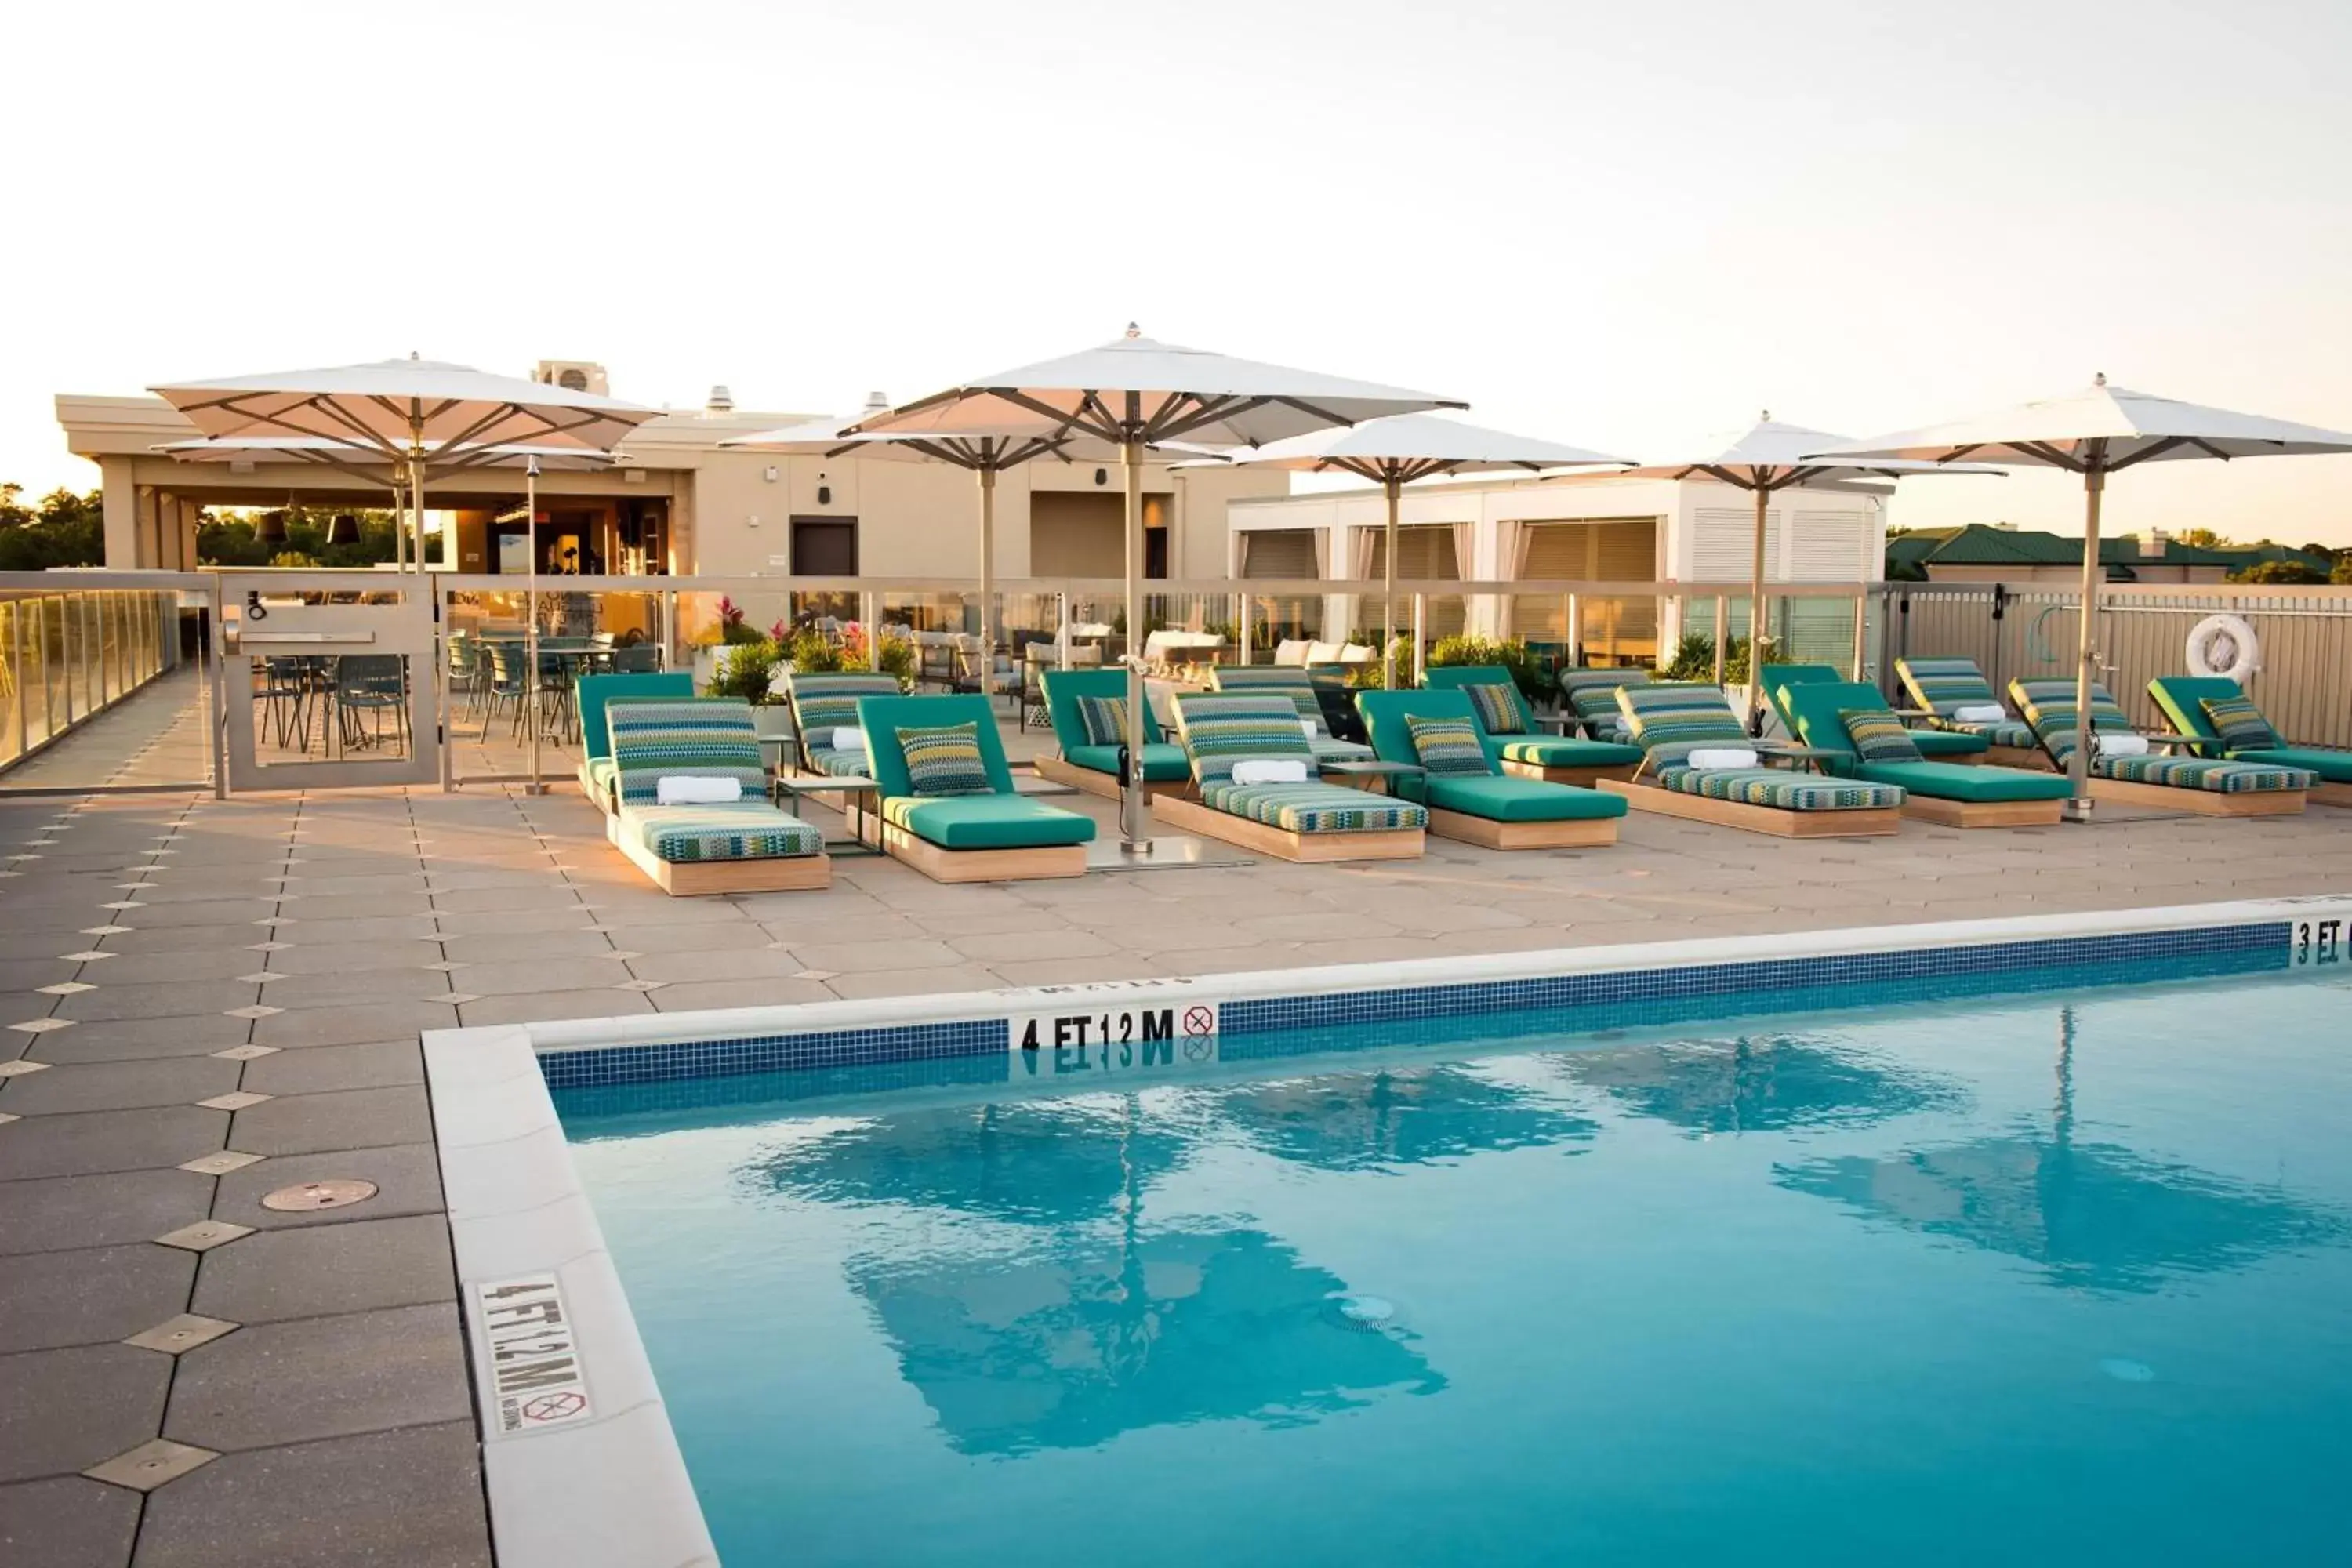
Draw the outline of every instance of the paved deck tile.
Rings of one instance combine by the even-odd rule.
[[[129,1561],[141,1517],[141,1500],[138,1493],[74,1475],[0,1486],[0,1562],[33,1568],[118,1568]]]
[[[441,1215],[425,1215],[256,1233],[236,1245],[205,1254],[194,1286],[193,1310],[245,1324],[454,1300],[455,1288],[448,1226]]]
[[[455,1304],[406,1307],[252,1326],[179,1358],[163,1434],[173,1440],[226,1452],[465,1419],[472,1411]]]
[[[17,1255],[0,1267],[0,1354],[121,1341],[179,1312],[186,1303],[197,1260],[194,1253],[146,1241],[109,1247]]]

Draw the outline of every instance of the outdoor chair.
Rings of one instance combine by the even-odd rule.
[[[1198,798],[1165,794],[1150,802],[1155,820],[1289,861],[1308,862],[1419,858],[1429,810],[1416,802],[1328,784],[1310,777],[1318,760],[1300,724],[1296,701],[1277,690],[1249,696],[1181,694],[1174,700],[1178,724]],[[1237,782],[1234,773],[1244,763],[1296,763],[1304,782]]]
[[[1590,739],[1630,745],[1632,734],[1614,697],[1619,687],[1647,684],[1652,678],[1649,670],[1636,668],[1564,668],[1555,672],[1564,708],[1574,713]]]
[[[406,658],[394,655],[346,655],[338,659],[332,678],[332,695],[340,736],[346,749],[379,748],[383,744],[386,716],[391,717],[393,735],[405,754],[410,735]]]
[[[583,732],[583,756],[577,773],[583,795],[608,813],[618,809],[616,769],[612,755],[606,710],[609,702],[639,700],[678,701],[693,697],[690,671],[598,675],[583,678],[577,689]]]
[[[1790,837],[1881,836],[1897,832],[1906,792],[1900,786],[1773,769],[1760,765],[1757,747],[1718,689],[1691,682],[1621,686],[1616,700],[1645,759],[1634,781],[1607,780],[1601,787],[1623,795],[1635,809]],[[1703,752],[1746,752],[1753,761],[1717,766]]]
[[[1277,694],[1289,699],[1299,720],[1312,726],[1311,737],[1302,731],[1318,763],[1369,760],[1373,753],[1370,744],[1340,739],[1333,735],[1326,719],[1315,679],[1308,669],[1297,667],[1255,666],[1216,666],[1211,671],[1212,689],[1223,695]]]
[[[1391,793],[1428,807],[1428,833],[1500,850],[1589,847],[1612,845],[1628,805],[1622,798],[1576,785],[1545,781],[1507,772],[1505,741],[1480,727],[1474,700],[1461,689],[1362,692],[1356,698],[1380,761],[1420,765],[1423,775],[1401,774],[1391,781]]]
[[[2198,754],[2243,763],[2297,768],[2314,773],[2315,782],[2306,793],[2309,801],[2334,805],[2352,805],[2352,751],[2284,742],[2261,710],[2233,680],[2213,677],[2159,677],[2147,683],[2151,697],[2180,734],[2199,740]]]
[[[1125,745],[1127,675],[1123,669],[1045,670],[1042,673],[1043,693],[1060,755],[1035,757],[1030,765],[1037,776],[1108,799],[1119,798],[1118,752]],[[1190,770],[1182,747],[1169,741],[1147,701],[1142,763],[1146,793],[1154,795],[1182,791],[1191,778]]]
[[[877,798],[874,813],[852,818],[858,836],[939,882],[954,883],[1078,877],[1086,872],[1086,846],[1097,831],[1092,818],[1019,795],[1005,760],[992,704],[974,695],[870,695],[857,699],[857,721],[863,729]]]
[[[2000,765],[2032,768],[2047,765],[2032,731],[2025,723],[2004,715],[2001,719],[1962,720],[1958,715],[1963,708],[1989,711],[2003,704],[1973,659],[1964,657],[1906,657],[1895,660],[1896,676],[1916,708],[1927,714],[1932,730],[1972,736],[1988,742],[1982,760]]]
[[[682,896],[814,889],[829,885],[832,868],[818,828],[773,806],[767,798],[765,773],[749,705],[740,699],[605,701],[604,712],[618,799],[617,809],[605,818],[607,839],[668,894]],[[743,798],[730,803],[663,805],[658,801],[664,777],[733,781]]]
[[[2306,770],[2159,751],[2124,752],[2110,748],[2105,742],[2140,734],[2104,685],[2093,683],[2086,783],[2093,799],[2160,806],[2215,816],[2288,816],[2305,810],[2307,791],[2319,780]],[[2056,770],[2064,773],[2084,736],[2076,705],[2076,682],[2072,679],[2021,679],[2011,680],[2010,691],[2025,722]]]
[[[796,736],[797,773],[824,777],[868,777],[869,759],[863,751],[835,745],[836,732],[859,727],[858,701],[866,696],[900,695],[901,688],[896,676],[869,672],[793,672],[785,681]]]
[[[1461,692],[1481,731],[1497,741],[1499,762],[1504,773],[1545,783],[1590,786],[1607,777],[1630,778],[1643,760],[1638,746],[1609,741],[1538,734],[1536,719],[1508,668],[1499,666],[1453,666],[1428,668],[1423,678],[1430,690]]]
[[[1917,742],[1932,732],[1907,728],[1874,685],[1843,681],[1806,681],[1780,689],[1790,727],[1806,746],[1836,752],[1825,767],[1842,776],[1903,788],[1902,812],[1905,816],[1955,827],[1978,828],[2053,825],[2060,821],[2070,791],[2066,780],[2046,771],[1938,761],[1924,753]]]
[[[1790,736],[1799,734],[1799,725],[1791,706],[1792,696],[1801,688],[1815,685],[1852,685],[1844,672],[1828,664],[1767,664],[1763,679],[1766,694]],[[1982,735],[1956,731],[1914,727],[1910,735],[1911,745],[1926,760],[1954,763],[1971,763],[1984,760],[1990,743]],[[1876,706],[1885,707],[1883,696]]]

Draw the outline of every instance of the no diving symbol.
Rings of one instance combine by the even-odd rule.
[[[1185,1009],[1182,1024],[1184,1035],[1192,1038],[1203,1037],[1216,1033],[1216,1018],[1213,1010],[1207,1006],[1196,1005]]]
[[[542,1424],[564,1420],[580,1413],[585,1407],[586,1400],[583,1394],[572,1391],[541,1395],[527,1402],[520,1408],[525,1422]]]

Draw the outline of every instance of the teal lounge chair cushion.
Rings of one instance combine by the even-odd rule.
[[[2232,753],[2229,761],[2298,770],[2314,774],[2318,780],[2332,784],[2352,784],[2352,751],[2283,746]]]
[[[812,743],[808,749],[810,763],[815,773],[833,777],[862,777],[866,775],[869,762],[866,752],[853,751],[839,751]]]
[[[1980,804],[2065,799],[2069,794],[2069,782],[2061,774],[2019,769],[1920,761],[1903,763],[1856,763],[1846,768],[1849,775],[1864,782],[1895,785],[1923,797],[1972,804]]]
[[[1980,756],[1988,751],[1992,742],[1986,735],[1952,729],[1915,729],[1910,732],[1913,745],[1927,759]],[[2029,734],[2024,738],[2030,747],[2031,738]],[[2022,731],[2023,727],[2019,725],[2012,727]]]
[[[2226,752],[2234,753],[2251,750],[2276,750],[2283,742],[2259,708],[2250,700],[2241,695],[2202,698],[2199,703],[2211,729]]]
[[[1643,753],[1638,746],[1604,741],[1549,739],[1502,740],[1498,750],[1505,760],[1547,767],[1604,767],[1631,766],[1640,763]]]
[[[1677,793],[1791,811],[1819,811],[1899,807],[1906,795],[1902,788],[1892,784],[1767,769],[1701,770],[1680,765],[1665,768],[1656,778],[1660,786]]]
[[[2116,781],[2225,794],[2264,793],[2309,789],[2317,781],[2312,773],[2299,769],[2258,764],[2242,761],[2154,753],[2130,756],[2095,755],[2090,769],[2091,776]]]
[[[2220,755],[2222,750],[2202,704],[2207,698],[2236,698],[2245,695],[2236,682],[2222,678],[2185,676],[2152,678],[2147,688],[2151,698],[2179,734],[2214,742],[2198,747],[2200,755]]]
[[[667,863],[702,863],[809,857],[822,852],[822,831],[759,800],[737,804],[661,806],[629,803],[623,808],[620,828],[658,858]]]
[[[1189,768],[1181,747],[1171,742],[1151,742],[1143,747],[1143,772],[1146,782],[1176,782],[1189,777]],[[1064,760],[1076,767],[1117,776],[1118,746],[1114,745],[1083,745],[1065,750]]]
[[[1433,808],[1496,822],[1538,822],[1609,819],[1622,816],[1628,808],[1623,798],[1614,795],[1519,777],[1442,775],[1427,779],[1424,791],[1427,805]]]
[[[1301,835],[1418,829],[1427,826],[1425,807],[1400,798],[1314,782],[1282,784],[1240,784],[1202,782],[1202,800],[1213,809]]]
[[[902,795],[887,801],[882,814],[890,824],[940,847],[953,850],[982,850],[1066,846],[1089,842],[1096,835],[1093,819],[1015,795],[971,795],[932,797]]]

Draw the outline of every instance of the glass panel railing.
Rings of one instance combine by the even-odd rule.
[[[0,589],[0,795],[15,790],[95,790],[162,786],[210,787],[215,773],[211,737],[204,715],[208,696],[201,661],[180,658],[180,590],[120,589],[93,586],[59,592]]]

